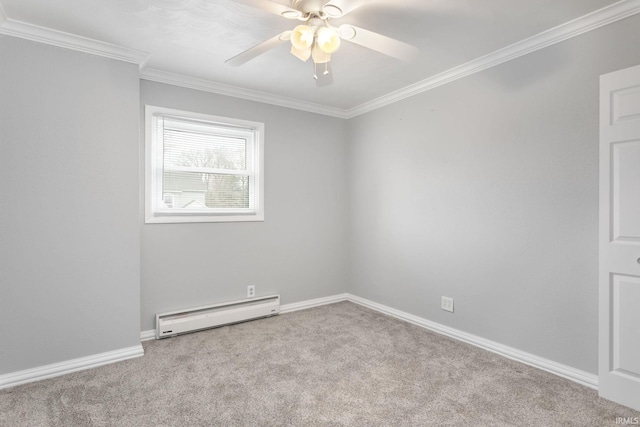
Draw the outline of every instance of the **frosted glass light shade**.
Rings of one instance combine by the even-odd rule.
[[[303,50],[311,47],[313,43],[314,37],[314,32],[312,28],[306,25],[299,25],[295,27],[291,35],[291,40],[292,46],[299,50]]]
[[[319,44],[315,44],[312,49],[312,57],[314,62],[318,64],[326,63],[330,61],[331,59],[331,54],[325,52],[317,45]]]
[[[312,53],[312,49],[310,47],[303,49],[298,49],[292,45],[291,49],[291,53],[299,59],[305,62],[310,58]]]
[[[316,42],[319,48],[325,53],[330,54],[334,52],[339,48],[340,44],[340,38],[336,30],[328,27],[320,27],[317,31],[316,38]]]

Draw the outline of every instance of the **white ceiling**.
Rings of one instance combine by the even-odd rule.
[[[149,53],[143,70],[159,70],[204,80],[344,110],[351,109],[439,74],[465,63],[617,2],[613,0],[369,0],[365,5],[340,19],[332,20],[332,24],[350,23],[413,44],[421,50],[418,58],[409,64],[344,41],[332,61],[334,82],[331,86],[318,88],[313,80],[311,63],[303,63],[288,52],[289,46],[284,44],[239,67],[228,66],[224,61],[258,43],[294,26],[299,23],[229,0],[0,0],[6,18]],[[271,0],[289,6],[289,0]]]

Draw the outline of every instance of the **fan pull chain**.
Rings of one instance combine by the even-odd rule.
[[[314,60],[314,72],[313,77],[316,81],[318,79],[317,72],[317,64]]]

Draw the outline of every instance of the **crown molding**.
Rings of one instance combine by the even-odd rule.
[[[141,79],[159,82],[294,109],[345,119],[350,119],[487,69],[601,27],[640,13],[640,0],[622,0],[603,8],[458,66],[416,83],[348,109],[342,109],[272,94],[149,68],[144,68],[150,53],[119,46],[15,20],[8,18],[0,0],[0,35],[4,34],[97,55],[138,64],[141,70]]]
[[[0,35],[7,35],[51,45],[123,61],[136,64],[143,67],[150,54],[146,52],[119,46],[72,34],[51,29],[27,23],[9,18],[0,3]]]
[[[347,111],[337,108],[272,94],[214,82],[209,80],[201,79],[150,68],[142,68],[140,75],[141,79],[208,92],[243,99],[279,106],[299,110],[325,115],[345,119]]]
[[[465,77],[555,44],[634,15],[640,12],[640,0],[622,0],[616,3],[583,16],[493,52],[401,89],[346,110],[346,118],[352,118],[383,107]]]

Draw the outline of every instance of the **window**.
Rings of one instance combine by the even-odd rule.
[[[147,223],[249,221],[262,221],[264,217],[263,143],[264,125],[259,123],[206,115],[146,105],[146,141],[145,145],[146,169],[146,194],[145,207]]]

